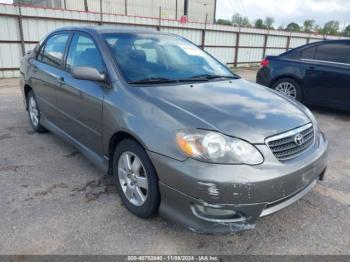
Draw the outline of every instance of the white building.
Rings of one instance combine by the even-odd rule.
[[[213,23],[215,19],[216,4],[216,0],[102,0],[102,12],[105,13],[121,14],[135,16],[154,17],[158,18],[160,12],[162,18],[169,19],[180,19],[180,16],[187,15],[189,21],[198,22],[205,22],[207,16],[207,23]],[[85,11],[100,12],[100,0],[14,0],[14,4],[20,1],[23,5],[29,5],[53,8],[68,9]]]

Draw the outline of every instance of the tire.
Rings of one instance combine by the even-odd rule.
[[[298,82],[291,78],[284,78],[280,79],[274,83],[275,84],[271,87],[275,90],[287,96],[287,97],[295,99],[301,102],[302,102],[303,95],[302,92],[301,88]]]
[[[30,90],[27,95],[27,104],[28,110],[27,110],[30,122],[32,127],[35,132],[42,133],[47,132],[47,131],[41,124],[41,116],[39,108],[33,90]]]
[[[145,150],[135,141],[131,139],[125,139],[118,144],[113,155],[113,175],[116,186],[122,201],[129,211],[141,218],[147,218],[156,215],[158,212],[160,201],[160,196],[157,176],[154,168]],[[129,166],[126,162],[129,157]],[[144,197],[144,201],[143,203],[141,193]],[[137,169],[138,165],[141,168]],[[138,161],[142,164],[140,166]]]

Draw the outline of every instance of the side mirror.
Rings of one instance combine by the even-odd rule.
[[[100,82],[105,81],[106,77],[106,75],[102,73],[99,72],[96,68],[90,67],[82,67],[78,66],[80,67],[73,67],[72,70],[72,76],[77,79],[85,80],[98,81]]]

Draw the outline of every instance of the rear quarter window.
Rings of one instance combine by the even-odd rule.
[[[350,44],[348,43],[328,43],[330,44],[326,44],[318,46],[315,57],[316,60],[333,62],[344,63],[349,63],[350,53]]]

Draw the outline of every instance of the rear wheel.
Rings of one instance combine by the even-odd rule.
[[[27,103],[29,119],[32,127],[34,130],[35,131],[40,133],[48,131],[41,125],[40,111],[33,91],[31,90],[30,90],[27,95]]]
[[[282,78],[275,83],[272,88],[286,96],[290,98],[297,99],[295,100],[302,101],[302,92],[300,86],[298,82],[291,78]]]
[[[130,139],[126,139],[119,143],[115,151],[113,158],[113,172],[115,183],[121,198],[126,207],[135,215],[142,218],[147,218],[155,215],[158,211],[160,200],[157,175],[151,162],[145,150],[136,142]]]

